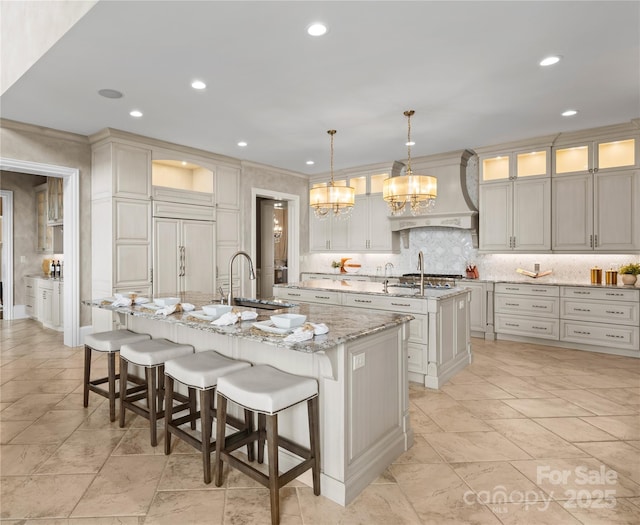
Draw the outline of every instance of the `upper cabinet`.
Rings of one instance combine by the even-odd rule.
[[[529,144],[516,143],[492,149],[484,148],[479,151],[480,177],[479,200],[479,250],[487,252],[542,252],[551,250],[551,137],[545,137]]]
[[[53,231],[52,227],[48,225],[48,210],[47,206],[48,188],[47,184],[41,184],[35,188],[36,238],[36,251],[40,253],[52,253],[53,243]]]
[[[554,146],[553,181],[552,186],[553,200],[552,204],[553,220],[553,250],[567,252],[637,252],[640,248],[640,183],[639,156],[640,132],[636,129],[623,130],[613,127],[599,135],[596,129],[590,137],[581,133],[564,137]]]
[[[637,168],[640,156],[638,150],[640,140],[628,135],[623,135],[614,139],[604,139],[578,142],[560,146],[554,147],[554,175],[586,173],[596,173],[600,171]]]
[[[93,149],[92,172],[92,200],[104,198],[118,197],[149,200],[151,193],[151,150],[140,146],[113,142],[108,142],[94,145]]]
[[[534,177],[546,177],[550,176],[551,160],[550,151],[550,147],[542,147],[536,148],[536,146],[515,151],[502,151],[483,155],[479,155],[480,169],[480,183],[500,182],[508,180],[515,180]]]
[[[383,252],[394,252],[399,251],[399,234],[392,231],[386,202],[382,198],[383,183],[390,175],[390,170],[382,166],[364,171],[342,172],[339,178],[333,178],[336,185],[348,185],[354,188],[356,197],[353,209],[349,218],[338,218],[328,217],[319,220],[310,212],[310,251]],[[324,181],[314,182],[313,187],[328,184]]]
[[[63,178],[49,177],[47,179],[47,221],[50,226],[63,224]]]

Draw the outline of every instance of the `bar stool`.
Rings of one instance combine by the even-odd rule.
[[[171,406],[174,396],[174,380],[188,387],[190,394],[193,389],[199,392],[200,406],[200,411],[196,413],[191,412],[187,415],[174,419],[172,413],[165,414],[165,454],[170,454],[171,442],[171,434],[176,435],[202,452],[205,484],[211,483],[211,453],[215,450],[212,446],[215,442],[211,443],[213,418],[216,414],[214,406],[216,387],[219,377],[250,367],[250,363],[228,358],[214,351],[201,351],[193,354],[170,360],[165,362],[165,406]],[[245,410],[245,422],[227,420],[235,428],[243,430],[237,435],[247,435],[253,431],[252,416],[251,412]],[[201,438],[179,427],[189,421],[193,430],[197,418],[201,418]],[[248,446],[248,453],[253,460],[253,446]]]
[[[293,375],[266,365],[258,365],[219,378],[217,388],[217,403],[216,475],[215,483],[218,487],[222,485],[222,470],[224,461],[270,489],[271,519],[273,525],[279,524],[279,489],[311,467],[312,471],[314,495],[320,495],[320,471],[318,385],[315,379]],[[278,413],[305,401],[307,401],[310,448],[305,448],[283,437],[278,435]],[[225,443],[225,426],[227,419],[227,400],[258,414],[258,429],[244,439]],[[264,474],[230,453],[248,442],[258,441],[258,462],[262,463],[264,456],[264,441],[266,437],[268,446],[269,475]],[[304,460],[286,472],[279,474],[278,465],[278,446],[300,456]]]
[[[150,421],[150,438],[151,446],[157,446],[157,421],[165,416],[163,408],[164,394],[164,363],[168,360],[191,354],[195,351],[191,345],[178,344],[164,339],[152,339],[145,341],[122,345],[120,352],[120,375],[123,382],[128,381],[128,365],[132,364],[145,368],[144,391],[140,393],[120,395],[120,415],[119,426],[124,428],[125,420],[125,410],[128,409]],[[189,399],[181,395],[174,396],[183,404],[165,408],[170,411],[179,411],[187,409],[195,412],[195,396]],[[146,398],[147,407],[135,403],[135,402]]]
[[[121,388],[116,391],[116,380],[120,380],[120,375],[115,373],[115,356],[123,344],[134,343],[150,339],[149,334],[140,334],[127,330],[122,329],[91,334],[85,336],[84,371],[84,407],[88,407],[89,393],[91,391],[109,399],[110,421],[115,421],[115,400],[119,397]],[[107,353],[108,373],[106,377],[90,380],[91,370],[92,351]],[[131,378],[131,382],[136,382],[137,386],[127,389],[131,394],[145,389],[137,378]],[[108,382],[108,390],[98,386]]]

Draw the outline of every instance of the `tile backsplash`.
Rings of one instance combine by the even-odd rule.
[[[533,271],[535,263],[540,264],[541,271],[552,270],[551,275],[540,278],[540,282],[588,283],[590,279],[590,270],[594,265],[604,269],[615,268],[630,262],[640,262],[640,255],[622,254],[480,254],[473,246],[472,231],[446,228],[417,228],[409,231],[409,248],[401,248],[400,254],[307,254],[301,261],[301,271],[322,272],[331,272],[331,262],[342,257],[351,257],[362,265],[362,273],[383,275],[386,262],[393,263],[393,275],[416,271],[419,251],[424,253],[425,273],[440,273],[463,274],[467,263],[472,263],[477,265],[481,279],[494,280],[528,279],[516,273],[516,267]]]

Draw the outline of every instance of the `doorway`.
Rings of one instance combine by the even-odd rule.
[[[273,285],[297,280],[299,273],[300,197],[296,195],[260,189],[252,188],[251,239],[251,255],[260,271],[258,279],[252,283],[254,297],[267,298],[273,296]]]
[[[80,330],[79,263],[79,170],[74,168],[25,161],[0,157],[0,171],[8,171],[30,175],[63,178],[63,202],[64,210],[63,227],[65,232],[63,244],[63,251],[65,255],[64,316],[64,345],[69,346],[79,346],[81,342]],[[7,284],[3,286],[4,298],[3,313],[6,320],[14,319],[13,289],[15,285],[14,281],[13,262],[14,258],[13,247],[6,239],[3,248],[3,255],[7,261],[6,266],[2,270],[3,276],[7,276]],[[3,210],[4,214],[3,227],[8,236],[13,236],[13,224],[9,230],[8,210]],[[3,197],[3,205],[8,203]],[[8,290],[10,281],[12,290]]]

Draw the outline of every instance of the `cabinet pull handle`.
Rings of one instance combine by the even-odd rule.
[[[620,296],[624,296],[624,294],[622,293],[610,292],[606,292],[605,295],[610,296],[614,296],[618,297]]]
[[[591,310],[587,308],[574,308],[574,311],[579,312],[590,312]]]
[[[609,314],[620,315],[624,315],[624,312],[622,311],[616,311],[606,310],[606,313]]]
[[[407,307],[411,306],[410,304],[400,303],[396,303],[392,302],[391,305],[394,306],[398,306]]]
[[[322,296],[316,295],[313,297],[320,299],[330,299],[330,296]]]
[[[547,307],[546,305],[538,305],[534,304],[533,303],[532,308],[543,309],[545,309],[546,311]]]
[[[542,289],[532,288],[532,291],[542,293],[546,293],[549,291],[546,289]]]
[[[511,323],[506,322],[505,325],[508,326],[514,327],[518,327],[520,326],[519,324]]]
[[[541,330],[545,331],[548,329],[545,327],[541,327],[533,325],[532,328],[533,329],[537,330]]]
[[[359,303],[370,303],[373,301],[369,300],[364,300],[358,299],[354,299],[354,302]]]
[[[587,331],[583,331],[575,330],[574,332],[575,334],[584,335],[591,335],[591,333]]]
[[[510,290],[519,291],[519,288],[515,287],[505,287],[506,290]]]
[[[576,295],[589,295],[592,293],[588,291],[574,291],[573,293]]]
[[[520,306],[519,303],[505,303],[506,307],[507,306],[519,307]]]
[[[598,236],[599,235],[595,234],[594,239],[594,247],[598,247]]]
[[[620,339],[624,339],[624,337],[620,335],[612,334],[605,334],[605,336],[609,338]]]
[[[295,297],[298,297],[302,295],[299,293],[295,293],[289,292],[287,295]]]
[[[593,245],[593,234],[591,234],[590,237],[590,246],[591,248],[595,247]]]

